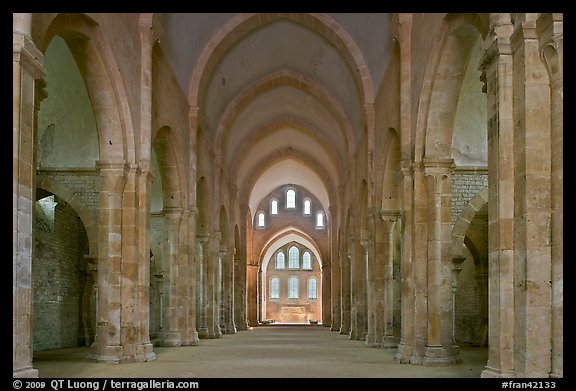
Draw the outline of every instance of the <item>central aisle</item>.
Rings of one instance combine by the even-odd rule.
[[[397,364],[393,360],[396,349],[376,349],[366,347],[363,341],[350,341],[347,336],[331,331],[327,327],[303,325],[271,325],[240,332],[215,340],[200,340],[200,345],[193,347],[155,347],[157,359],[151,362],[112,364],[93,362],[85,359],[89,348],[76,348],[34,353],[33,366],[38,369],[40,378],[79,377],[92,378],[96,377],[165,378],[360,378],[378,377],[401,378],[444,378],[479,377],[486,364],[487,349],[483,348],[461,348],[463,363],[447,367],[430,367]]]

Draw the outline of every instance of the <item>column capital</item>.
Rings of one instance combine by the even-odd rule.
[[[539,38],[539,43],[540,57],[545,64],[551,80],[555,80],[559,76],[563,75],[563,63],[562,59],[563,51],[562,47],[563,39],[563,14],[553,13],[544,13],[536,20],[536,27]]]
[[[13,62],[19,62],[21,66],[25,68],[34,78],[40,78],[45,76],[45,71],[43,65],[43,61],[44,57],[41,51],[36,46],[29,36],[26,35],[19,31],[13,31]]]
[[[398,210],[381,210],[380,213],[380,220],[384,222],[391,221],[389,222],[394,222],[398,220],[401,216],[401,212]]]
[[[510,37],[513,32],[513,27],[510,14],[490,14],[490,30],[485,40],[481,51],[482,53],[479,62],[479,68],[484,71],[501,55],[509,55],[512,53],[510,45]]]

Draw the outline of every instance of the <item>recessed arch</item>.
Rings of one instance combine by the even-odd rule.
[[[475,195],[464,208],[458,217],[454,225],[452,233],[452,245],[453,247],[452,252],[455,260],[462,260],[465,258],[464,249],[466,234],[473,219],[477,212],[481,210],[484,205],[488,203],[488,188],[484,188]]]
[[[97,23],[91,18],[84,14],[71,14],[63,13],[57,15],[51,22],[40,45],[40,49],[44,54],[54,35],[59,35],[65,40],[73,56],[84,79],[89,94],[97,124],[99,144],[99,156],[102,161],[125,161],[129,163],[135,163],[136,159],[135,144],[135,135],[128,103],[128,99],[123,80],[112,51]]]
[[[164,207],[183,208],[186,204],[186,191],[181,187],[184,182],[185,174],[183,170],[182,158],[176,147],[178,144],[175,134],[169,126],[164,126],[154,131],[152,146],[156,154],[159,169],[161,177]]]
[[[449,14],[444,19],[438,35],[438,39],[434,40],[434,47],[431,51],[432,54],[426,68],[416,121],[416,129],[414,151],[414,158],[416,162],[421,162],[424,158],[432,160],[451,159],[451,152],[453,125],[459,97],[461,84],[473,46],[479,38],[485,31],[483,19],[479,16],[475,17],[465,14]]]
[[[78,215],[83,224],[87,234],[89,247],[89,256],[97,256],[98,244],[98,226],[93,209],[82,201],[81,197],[68,187],[65,185],[49,177],[39,176],[36,184],[36,188],[45,190],[57,196],[65,201]]]

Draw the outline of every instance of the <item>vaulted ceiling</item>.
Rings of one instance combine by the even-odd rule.
[[[249,197],[250,210],[272,189],[285,182],[303,186],[316,195],[327,210],[330,197],[345,178],[348,157],[353,155],[358,141],[365,127],[365,105],[372,103],[384,75],[392,47],[392,39],[389,29],[390,15],[373,13],[311,14],[204,14],[168,13],[160,16],[165,32],[160,44],[190,105],[199,109],[199,125],[208,137],[217,155],[222,157],[223,168],[230,181]]]

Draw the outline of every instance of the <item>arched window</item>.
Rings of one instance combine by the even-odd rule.
[[[293,246],[289,249],[289,261],[288,268],[291,269],[298,269],[299,267],[299,251],[297,247]]]
[[[258,213],[257,226],[260,227],[264,227],[265,225],[265,216],[264,212],[260,212]]]
[[[310,252],[306,251],[303,255],[303,263],[302,268],[306,270],[310,270],[312,269],[311,256]]]
[[[295,190],[291,189],[288,189],[286,193],[286,208],[295,208],[296,206],[296,195]]]
[[[308,298],[312,300],[313,300],[317,299],[317,280],[315,277],[311,277],[308,281]]]
[[[323,212],[318,212],[316,215],[316,228],[322,229],[323,227],[324,229],[324,216]]]
[[[278,252],[276,256],[276,269],[279,270],[285,269],[285,256],[283,252]]]
[[[298,299],[299,297],[299,282],[297,277],[293,276],[289,278],[288,283],[288,298],[291,299]]]
[[[271,203],[271,209],[270,211],[271,215],[277,215],[278,213],[278,201],[276,200],[272,200]]]
[[[303,210],[304,215],[310,215],[311,213],[311,201],[309,199],[305,199],[304,202],[304,212]]]
[[[278,277],[272,277],[270,281],[269,292],[269,298],[272,300],[278,300],[280,297],[279,293],[280,291],[280,282]]]

